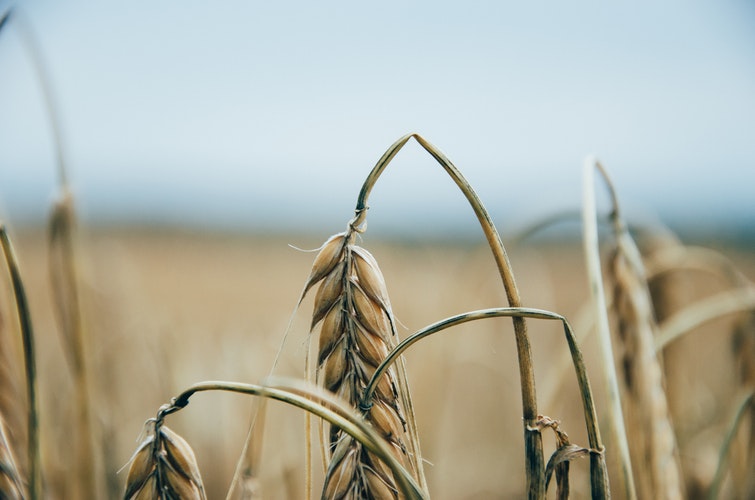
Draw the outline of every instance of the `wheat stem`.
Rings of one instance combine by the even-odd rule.
[[[15,252],[11,243],[4,224],[0,224],[0,242],[11,277],[22,335],[27,385],[27,394],[29,407],[28,414],[28,446],[29,468],[29,495],[32,500],[41,499],[42,491],[42,486],[40,466],[41,462],[39,440],[39,431],[37,387],[37,375],[35,358],[34,337],[29,307]]]
[[[65,184],[60,187],[60,195],[54,206],[49,223],[49,249],[48,253],[50,281],[52,286],[54,310],[64,342],[65,351],[72,371],[74,382],[77,431],[75,435],[77,458],[75,468],[78,480],[76,485],[82,489],[76,494],[92,498],[97,496],[98,461],[99,451],[96,447],[94,435],[95,428],[92,416],[91,392],[88,362],[86,354],[87,348],[76,265],[74,237],[75,231],[75,215],[73,195]]]
[[[365,222],[368,197],[378,178],[390,162],[412,137],[441,165],[460,189],[469,202],[477,217],[493,254],[507,297],[510,307],[521,307],[521,301],[508,257],[500,237],[487,211],[474,190],[461,173],[440,150],[416,133],[410,133],[400,138],[384,153],[366,179],[361,189],[355,210],[354,226],[359,227]],[[525,445],[526,481],[529,498],[536,499],[543,498],[545,494],[542,437],[539,431],[531,432],[528,428],[534,428],[537,417],[537,405],[534,372],[530,345],[524,317],[512,317],[513,321],[519,362]]]
[[[590,447],[594,450],[603,451],[603,445],[598,425],[597,416],[591,389],[583,357],[577,343],[572,328],[564,316],[546,310],[530,308],[492,308],[482,310],[467,312],[441,320],[418,331],[407,337],[393,349],[375,371],[369,383],[365,388],[361,404],[363,410],[368,408],[378,381],[396,360],[409,348],[421,340],[447,329],[468,322],[491,318],[512,317],[562,321],[566,339],[569,347],[582,398],[583,408]],[[610,496],[605,460],[602,454],[592,454],[591,469],[593,498],[606,498]]]
[[[38,42],[38,38],[35,34],[32,25],[25,17],[24,12],[20,10],[14,13],[23,44],[26,50],[41,89],[43,100],[50,126],[56,158],[57,169],[59,184],[64,186],[68,185],[65,159],[66,157],[63,138],[62,128],[58,111],[58,105],[54,94],[48,69],[49,65],[45,61],[42,50]]]
[[[751,282],[739,269],[737,269],[732,261],[718,252],[707,248],[692,246],[675,245],[660,249],[654,252],[645,260],[645,264],[648,280],[654,279],[665,273],[677,271],[682,269],[693,270],[709,273],[718,276],[736,286],[745,286]]]
[[[225,500],[258,498],[262,498],[262,494],[257,483],[260,466],[266,415],[266,400],[262,399],[259,405],[252,410],[252,419],[240,458],[237,462],[227,495]]]
[[[4,11],[0,12],[0,30],[2,30],[10,18],[12,10],[11,6],[9,4]]]
[[[300,383],[288,382],[282,380],[270,385],[261,385],[222,381],[208,381],[195,384],[173,399],[170,406],[166,407],[162,414],[167,415],[184,408],[195,393],[209,391],[225,391],[251,395],[273,399],[298,407],[328,421],[356,439],[382,460],[391,470],[403,495],[408,499],[421,499],[425,497],[420,488],[393,455],[382,438],[376,434],[366,421],[345,404],[319,388],[305,386]]]
[[[655,341],[655,351],[661,351],[669,344],[699,325],[725,315],[755,309],[755,289],[750,287],[723,292],[700,300],[673,315],[660,325],[658,335]]]
[[[594,309],[601,353],[602,363],[609,407],[609,414],[618,452],[626,498],[633,500],[637,498],[620,396],[617,372],[614,360],[600,261],[597,225],[597,213],[594,188],[594,170],[600,166],[595,157],[588,157],[584,163],[583,174],[583,245],[590,285],[590,292]]]
[[[728,455],[733,440],[736,435],[744,416],[748,410],[752,412],[755,399],[755,393],[750,392],[738,406],[735,416],[732,422],[721,446],[717,468],[707,496],[708,500],[715,500],[718,498],[726,467],[728,463]]]

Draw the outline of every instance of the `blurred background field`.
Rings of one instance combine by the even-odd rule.
[[[326,237],[296,236],[265,238],[237,234],[137,229],[82,229],[79,241],[88,333],[97,374],[95,404],[107,442],[104,464],[112,491],[121,491],[126,471],[115,474],[129,459],[146,419],[173,396],[195,382],[219,379],[256,382],[267,376],[314,256],[291,248],[316,248]],[[409,376],[412,384],[433,498],[515,498],[523,494],[523,450],[518,373],[511,321],[502,319],[462,326],[427,340],[408,353]],[[430,323],[464,311],[504,305],[505,299],[490,253],[481,243],[401,243],[367,233],[362,244],[373,252],[384,273],[402,337]],[[712,478],[720,443],[740,394],[731,351],[731,316],[705,326],[674,345],[686,360],[669,391],[676,412],[683,459],[695,481],[705,488]],[[71,410],[67,395],[71,390],[59,338],[52,319],[43,232],[36,230],[18,230],[17,240],[38,336],[44,452],[51,491],[63,492]],[[524,305],[552,310],[566,316],[577,330],[584,330],[588,290],[580,244],[574,240],[508,243]],[[247,397],[209,393],[195,396],[187,409],[170,418],[170,423],[195,449],[210,498],[224,497],[247,429],[251,406]],[[574,375],[557,368],[567,349],[558,323],[530,321],[541,413],[560,420],[574,443],[587,443]],[[301,498],[303,485],[303,413],[275,404],[270,405],[261,472],[265,498]],[[304,343],[312,307],[310,298],[295,314],[277,374],[303,376]],[[606,415],[595,336],[583,344],[600,414]],[[702,274],[686,274],[682,292],[690,300],[727,287]],[[752,248],[720,247],[752,279],[755,275]],[[572,465],[574,497],[588,495],[587,461]],[[555,449],[551,437],[545,436],[546,455]],[[607,448],[612,449],[610,436],[604,431]]]

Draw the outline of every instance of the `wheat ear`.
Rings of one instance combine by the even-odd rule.
[[[611,215],[617,244],[608,269],[613,281],[613,303],[618,321],[617,336],[619,340],[624,408],[627,419],[627,435],[632,444],[630,451],[634,467],[637,492],[640,498],[659,498],[669,499],[682,498],[684,489],[674,430],[666,396],[662,370],[654,346],[657,328],[645,271],[640,254],[621,217],[616,194],[607,172],[599,162],[595,162],[595,166],[605,181],[611,196],[613,208]]]
[[[673,427],[666,400],[662,369],[654,348],[656,324],[652,314],[652,307],[647,286],[638,269],[634,268],[625,254],[618,250],[613,257],[610,269],[614,283],[614,304],[618,320],[617,331],[621,349],[621,363],[625,393],[628,435],[632,444],[633,463],[635,467],[638,491],[641,498],[682,498],[683,487]]]
[[[320,327],[317,363],[317,378],[321,385],[356,408],[361,401],[362,391],[377,367],[387,354],[396,335],[393,317],[383,277],[373,256],[363,248],[353,244],[357,231],[351,224],[348,231],[330,238],[316,257],[311,274],[305,287],[305,292],[322,281],[315,296],[312,329]],[[387,498],[399,496],[393,474],[358,441],[347,435],[338,427],[331,427],[327,445],[332,455],[324,486],[324,498]],[[391,370],[382,379],[375,397],[361,409],[366,419],[390,445],[396,458],[416,474],[416,467],[406,446],[406,420],[400,404],[395,372]]]
[[[738,408],[733,422],[722,444],[717,469],[708,493],[708,498],[717,498],[728,462],[729,449],[745,416],[749,416],[749,438],[745,440],[744,459],[731,468],[733,483],[741,499],[755,496],[755,465],[755,404],[752,397],[752,391],[755,386],[755,308],[755,288],[750,280],[727,258],[714,250],[692,246],[672,245],[653,251],[645,261],[650,281],[673,271],[681,270],[703,272],[719,279],[725,284],[732,284],[734,288],[697,301],[671,314],[665,315],[655,339],[655,347],[658,352],[665,352],[670,343],[688,333],[697,326],[707,321],[734,313],[743,313],[735,324],[732,339],[732,351],[738,368],[743,388],[750,394]]]
[[[147,437],[141,444],[132,458],[127,478],[124,500],[169,500],[173,499],[200,500],[206,499],[202,480],[193,450],[183,438],[163,424],[166,406],[159,411],[157,418],[148,422],[152,427]]]

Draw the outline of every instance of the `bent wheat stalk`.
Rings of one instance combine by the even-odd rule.
[[[412,133],[400,138],[384,153],[368,176],[363,185],[358,198],[353,225],[358,228],[365,224],[368,197],[377,180],[390,162],[412,137],[441,165],[466,197],[479,221],[497,266],[510,307],[521,307],[521,301],[509,260],[501,239],[487,211],[474,190],[454,164],[437,148],[418,134]],[[521,317],[513,317],[520,376],[525,448],[526,487],[529,499],[539,499],[545,496],[544,464],[541,432],[534,426],[538,416],[534,372],[531,351],[525,320]]]
[[[299,381],[289,381],[285,379],[271,379],[264,385],[220,381],[208,381],[195,384],[172,399],[171,403],[162,407],[158,416],[163,419],[187,406],[191,397],[198,392],[213,391],[225,391],[256,396],[276,400],[300,408],[325,420],[355,439],[384,464],[395,478],[398,490],[403,497],[409,500],[419,500],[427,498],[410,473],[399,463],[389,445],[377,431],[359,414],[343,400],[318,388]]]
[[[582,399],[585,421],[591,452],[591,486],[593,498],[610,498],[610,490],[602,442],[592,392],[582,354],[569,322],[561,315],[545,310],[529,308],[494,308],[463,313],[441,320],[418,331],[407,337],[388,354],[382,363],[378,366],[364,390],[363,400],[369,401],[377,388],[378,382],[395,361],[410,347],[427,337],[464,323],[490,318],[513,317],[560,321],[564,328],[564,332],[571,355]],[[536,421],[537,430],[543,429]]]
[[[615,281],[614,302],[619,319],[618,331],[623,350],[622,358],[623,379],[627,396],[625,400],[628,418],[628,434],[632,442],[633,462],[638,473],[638,491],[642,498],[682,498],[682,477],[678,461],[678,452],[664,387],[663,373],[653,345],[656,327],[652,314],[652,308],[646,284],[620,249],[613,255],[611,271]]]
[[[755,287],[748,287],[723,292],[697,301],[674,314],[665,320],[659,327],[659,332],[654,342],[655,351],[661,351],[670,343],[678,339],[696,327],[707,322],[729,314],[755,310]]]

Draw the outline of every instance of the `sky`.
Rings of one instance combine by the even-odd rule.
[[[580,209],[583,161],[594,153],[610,172],[626,214],[704,230],[730,224],[755,230],[755,6],[746,0],[639,2],[344,2],[55,1],[0,2],[0,13],[12,4],[15,12],[0,32],[0,215],[12,221],[38,221],[46,215],[58,181],[50,119],[24,34],[31,32],[39,48],[55,102],[68,174],[82,219],[90,223],[146,223],[257,230],[339,231],[351,216],[363,179],[384,151],[400,136],[415,131],[444,151],[477,190],[502,233],[559,212]],[[409,144],[388,168],[370,197],[370,228],[382,232],[460,234],[475,226],[472,212],[441,168],[415,144]]]

